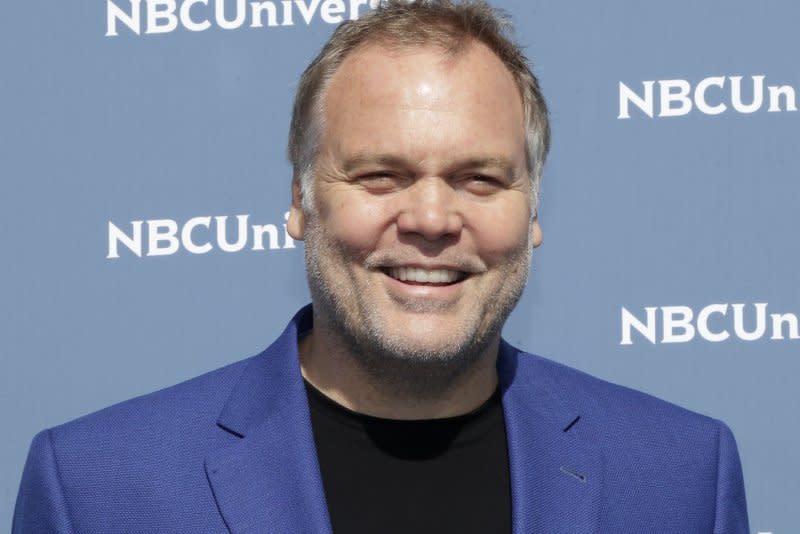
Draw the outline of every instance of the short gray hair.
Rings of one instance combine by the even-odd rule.
[[[329,81],[347,56],[362,45],[377,43],[402,47],[435,46],[454,56],[472,41],[483,43],[502,61],[512,75],[521,94],[526,130],[526,156],[531,185],[533,207],[537,204],[544,163],[549,149],[550,133],[547,108],[537,80],[521,48],[510,38],[511,23],[503,12],[490,6],[481,0],[465,0],[456,3],[451,0],[384,0],[376,8],[359,19],[344,22],[336,29],[319,54],[302,74],[295,98],[289,136],[288,157],[293,166],[293,179],[299,182],[303,198],[303,208],[308,211],[311,207],[311,180],[320,142],[323,125],[322,95]]]

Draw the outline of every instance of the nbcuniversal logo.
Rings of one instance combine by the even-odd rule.
[[[127,224],[131,230],[125,230],[108,220],[108,236],[107,259],[119,259],[121,250],[127,249],[127,253],[137,257],[169,256],[177,253],[182,249],[192,254],[205,254],[215,250],[232,253],[248,250],[255,251],[290,249],[296,248],[294,240],[288,235],[285,224],[250,224],[250,214],[241,214],[232,218],[228,216],[203,216],[193,217],[182,223],[171,219],[134,220]],[[284,219],[288,219],[289,212],[285,212]]]
[[[766,106],[766,112],[793,112],[798,110],[797,105],[795,88],[789,85],[770,85],[765,83],[766,75],[752,75],[747,80],[742,76],[713,76],[705,78],[693,85],[689,80],[680,79],[641,81],[641,90],[637,90],[619,81],[619,110],[618,119],[630,119],[632,111],[637,109],[642,114],[650,118],[678,117],[687,115],[695,111],[707,115],[717,115],[727,112],[733,112],[741,114],[751,114],[761,110]]]
[[[800,323],[795,313],[768,313],[768,303],[755,303],[751,305],[740,303],[731,304],[722,303],[708,305],[696,312],[689,306],[676,306],[644,307],[644,313],[638,316],[624,307],[621,308],[621,338],[620,345],[632,345],[637,340],[645,340],[653,344],[687,343],[698,337],[709,342],[721,342],[732,339],[738,339],[744,341],[755,341],[767,337],[771,340],[800,340]]]
[[[358,18],[363,10],[373,9],[380,0],[272,0],[256,1],[236,0],[126,0],[106,0],[106,37],[118,37],[118,28],[123,26],[136,35],[143,35],[170,33],[180,28],[192,32],[201,32],[215,27],[227,30],[233,30],[245,27],[253,28],[293,26],[301,22],[308,26],[318,19],[328,24],[338,24],[347,19],[353,20]]]

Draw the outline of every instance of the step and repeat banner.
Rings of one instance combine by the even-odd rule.
[[[369,11],[370,0],[85,0],[53,2],[6,2],[0,22],[0,236],[3,256],[0,265],[0,412],[5,430],[0,445],[0,530],[8,528],[28,445],[36,432],[128,398],[158,389],[259,352],[280,332],[291,315],[308,300],[301,246],[285,233],[291,174],[285,153],[292,98],[299,75],[337,23]],[[540,217],[544,233],[526,293],[506,326],[505,337],[520,347],[728,422],[737,437],[744,469],[753,532],[800,533],[800,325],[800,116],[798,112],[800,3],[789,0],[672,1],[668,4],[619,0],[569,2],[497,0],[512,16],[550,104],[555,141],[545,172]]]

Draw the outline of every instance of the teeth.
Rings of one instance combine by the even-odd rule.
[[[446,269],[433,269],[429,270],[425,269],[408,267],[397,267],[389,269],[390,276],[401,281],[407,281],[419,283],[451,283],[457,281],[460,277],[460,272]]]

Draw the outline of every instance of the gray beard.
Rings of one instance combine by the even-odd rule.
[[[425,401],[442,398],[473,371],[499,331],[487,332],[482,336],[470,337],[465,344],[450,346],[436,350],[413,349],[395,344],[373,328],[354,330],[337,310],[334,302],[334,313],[323,313],[331,328],[339,338],[346,349],[346,353],[355,363],[373,385],[392,396]],[[327,308],[332,303],[326,299],[317,299],[319,295],[314,297],[316,315],[318,309],[317,302],[326,302],[321,308]]]
[[[501,298],[492,299],[484,313],[492,318],[492,322],[482,327],[473,327],[473,333],[453,332],[453,344],[433,349],[410,348],[385,335],[380,325],[371,320],[360,320],[344,305],[330,280],[325,277],[325,257],[331,257],[330,244],[322,235],[324,231],[313,221],[309,221],[305,237],[305,258],[308,282],[314,306],[315,323],[323,323],[341,347],[329,347],[329,350],[343,349],[373,386],[391,396],[421,401],[441,399],[478,368],[487,350],[499,337],[503,325],[518,301],[524,288],[530,263],[530,253],[526,255],[519,280],[510,281],[511,289]],[[348,251],[336,251],[345,256]]]

